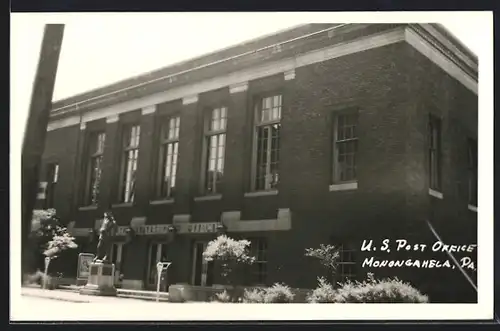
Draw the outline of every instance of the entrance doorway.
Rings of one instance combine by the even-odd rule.
[[[166,254],[168,253],[167,249],[168,247],[166,243],[159,243],[155,242],[150,244],[149,252],[148,256],[147,273],[147,283],[148,287],[152,288],[156,288],[157,282],[157,263],[161,261],[162,262],[167,262],[168,255]]]
[[[211,286],[213,282],[213,263],[205,261],[202,254],[205,250],[207,246],[207,242],[199,241],[195,241],[193,244],[193,259],[191,280],[191,284],[197,286]]]
[[[125,255],[124,248],[125,247],[123,243],[113,243],[111,246],[109,260],[115,265],[115,269],[114,280],[115,285],[121,283],[120,276],[120,274],[123,274],[124,270],[123,266],[124,256]]]

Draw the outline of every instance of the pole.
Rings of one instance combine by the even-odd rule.
[[[458,268],[476,292],[478,291],[477,286],[471,278],[464,270],[460,265],[453,254],[447,250],[446,251],[447,255],[451,258],[454,263]],[[438,241],[443,242],[438,234],[432,225],[428,220],[427,223],[431,231]]]
[[[44,277],[43,282],[43,289],[46,289],[46,284],[48,276],[48,270],[51,259],[50,257],[45,257],[44,261],[45,263]]]
[[[158,262],[157,265],[157,281],[156,298],[156,302],[159,302],[160,290],[161,278],[161,274],[164,268],[166,267],[166,270],[168,270],[168,268],[171,264],[171,262]]]
[[[39,179],[39,174],[41,157],[45,146],[46,131],[48,125],[60,52],[64,31],[64,24],[47,24],[45,27],[33,89],[22,149],[22,219],[21,226],[22,236],[21,240],[22,248],[22,262],[23,274],[28,271],[30,264],[29,257],[28,238],[31,228],[32,213],[35,205]]]

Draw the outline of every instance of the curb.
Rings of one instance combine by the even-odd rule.
[[[34,294],[22,293],[21,296],[30,297],[41,298],[51,300],[61,301],[65,302],[80,303],[89,303],[92,301],[88,300],[78,300],[62,298],[53,297],[49,296],[39,295]]]

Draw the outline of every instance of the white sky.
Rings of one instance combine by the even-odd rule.
[[[54,93],[54,100],[61,99],[123,79],[197,56],[275,31],[285,29],[295,25],[311,22],[348,22],[344,20],[336,20],[337,13],[308,14],[300,13],[168,13],[142,14],[112,14],[75,14],[71,15],[23,14],[13,14],[12,27],[13,50],[22,49],[22,65],[27,79],[33,79],[44,24],[53,20],[67,22],[62,48]],[[469,24],[465,25],[460,13],[441,19],[445,26],[474,51],[478,49],[480,26]],[[385,13],[384,17],[398,21],[398,16]]]

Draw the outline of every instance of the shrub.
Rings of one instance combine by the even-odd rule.
[[[218,302],[227,303],[231,302],[231,297],[225,289],[223,292],[217,293],[215,294],[214,299],[215,299],[214,301]]]
[[[306,297],[306,301],[310,303],[333,303],[335,299],[336,292],[332,284],[328,283],[325,278],[321,277],[318,280],[319,286],[315,289]]]
[[[388,278],[381,280],[376,280],[372,274],[368,274],[368,278],[362,282],[354,282],[348,281],[338,286],[340,286],[337,290],[323,278],[318,279],[320,285],[308,296],[307,301],[311,303],[428,303],[428,297],[409,284],[402,281],[396,278],[392,279]]]
[[[265,295],[264,299],[265,303],[289,303],[293,301],[295,295],[292,292],[289,286],[279,283],[275,283],[273,286],[265,289]]]
[[[257,289],[250,289],[252,290],[245,289],[243,297],[243,302],[246,303],[264,303],[265,301],[265,290],[260,288],[255,288]]]
[[[54,289],[58,286],[57,285],[53,280],[55,279],[49,275],[47,275],[39,270],[32,274],[25,275],[25,279],[24,283],[27,285],[38,285],[42,288],[45,280],[46,284],[46,289]]]
[[[427,296],[423,294],[417,289],[406,283],[396,278],[389,278],[381,280],[375,280],[372,275],[369,275],[368,280],[354,283],[348,282],[342,285],[335,293],[334,302],[341,303],[428,303],[429,301]]]
[[[248,290],[245,290],[243,297],[243,302],[248,303],[289,303],[293,301],[295,295],[294,295],[289,287],[283,284],[275,283],[272,287],[266,288],[260,288]]]

